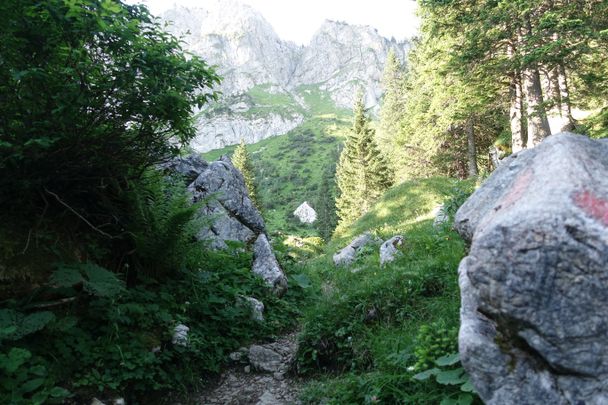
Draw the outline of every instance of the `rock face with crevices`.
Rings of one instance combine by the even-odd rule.
[[[525,150],[506,159],[495,172],[458,211],[455,221],[457,231],[471,243],[470,254],[460,263],[459,274],[462,302],[459,341],[461,360],[480,396],[487,404],[608,404],[608,200],[608,143],[568,133],[561,133],[550,137],[534,149]]]
[[[240,242],[252,248],[254,255],[252,271],[264,279],[267,283],[278,295],[282,295],[287,289],[287,280],[275,256],[271,246],[267,238],[264,220],[250,198],[242,175],[233,165],[228,157],[224,156],[217,161],[207,162],[195,155],[184,158],[177,158],[163,166],[164,170],[180,173],[189,184],[187,188],[192,195],[193,202],[203,202],[198,214],[207,219],[197,234],[199,240],[206,241],[211,249],[226,249],[230,241]]]

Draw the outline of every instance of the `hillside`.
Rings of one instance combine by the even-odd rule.
[[[456,352],[459,300],[456,269],[465,252],[464,242],[450,228],[450,224],[433,226],[434,208],[444,201],[448,214],[452,215],[471,190],[471,183],[439,178],[406,182],[388,191],[371,211],[350,227],[339,230],[331,243],[326,246],[323,255],[308,262],[304,267],[306,273],[321,290],[317,302],[305,311],[297,361],[300,372],[314,375],[320,372],[328,373],[317,382],[309,385],[303,396],[306,404],[316,404],[323,400],[326,404],[367,403],[406,404],[415,403],[425,404],[438,403],[445,398],[460,399],[470,404],[474,397],[460,390],[460,384],[453,386],[440,384],[432,378],[422,380],[413,377],[432,367],[434,360]],[[404,244],[398,249],[401,253],[394,262],[379,267],[379,242],[373,241],[358,252],[356,261],[348,267],[335,267],[331,256],[363,232],[369,232],[383,241],[397,235],[404,236]],[[459,369],[457,365],[446,369]]]

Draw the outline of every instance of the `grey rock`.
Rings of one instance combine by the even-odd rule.
[[[472,243],[470,251],[459,267],[459,282],[462,297],[459,348],[462,362],[481,398],[488,404],[608,404],[608,272],[605,267],[608,262],[608,144],[569,133],[561,133],[548,138],[538,146],[507,158],[492,175],[459,210],[456,216],[456,229]]]
[[[281,401],[275,397],[275,396],[272,392],[268,391],[266,391],[259,399],[256,405],[278,405],[283,403],[283,401]]]
[[[248,374],[249,373],[251,372],[251,367],[252,366],[248,365],[244,367],[244,372]]]
[[[446,212],[444,203],[436,207],[433,211],[434,218],[433,225],[434,228],[438,228],[449,222],[449,216]]]
[[[253,243],[254,261],[252,267],[252,271],[263,278],[275,291],[276,295],[282,295],[287,290],[287,280],[279,264],[265,235],[265,222],[250,198],[242,175],[233,165],[228,157],[224,156],[217,161],[208,163],[197,157],[179,158],[163,166],[165,169],[172,170],[182,174],[188,179],[195,179],[187,186],[194,202],[203,202],[198,214],[207,220],[197,233],[197,238],[208,243],[209,247],[213,249],[226,249],[228,241],[236,241],[248,245]],[[258,304],[254,304],[254,316],[258,319],[263,319]]]
[[[186,157],[178,157],[160,166],[162,168],[169,171],[176,172],[184,176],[184,178],[189,185],[191,183],[210,165],[198,155],[194,154]]]
[[[238,362],[242,360],[243,358],[244,357],[242,352],[238,351],[237,352],[233,352],[229,354],[229,358],[231,361]]]
[[[317,213],[306,201],[300,205],[293,213],[300,221],[302,223],[310,224],[314,223],[317,219]]]
[[[396,257],[401,253],[397,248],[402,245],[404,240],[404,236],[398,235],[393,237],[386,241],[381,245],[379,253],[380,257],[380,265],[382,266],[395,260]]]
[[[257,370],[273,373],[279,371],[283,363],[283,356],[279,353],[271,348],[263,346],[254,345],[249,348],[248,356],[251,365]]]
[[[188,333],[190,329],[188,326],[181,324],[177,324],[179,325],[175,326],[174,331],[172,338],[172,342],[174,345],[183,346],[187,346],[188,344]]]
[[[264,320],[264,308],[265,310],[264,304],[260,301],[252,297],[244,297],[245,301],[247,302],[251,309],[251,315],[252,319],[259,322],[263,322]]]
[[[252,270],[255,274],[263,278],[266,283],[271,287],[276,295],[281,296],[287,291],[287,279],[273,253],[269,242],[265,234],[260,234],[253,245],[254,259]]]
[[[357,252],[362,248],[373,241],[373,236],[367,232],[357,237],[348,245],[333,255],[333,261],[336,266],[347,266],[351,264],[356,260]]]
[[[96,398],[93,398],[91,402],[91,405],[105,405],[104,402],[103,402]]]
[[[217,161],[211,162],[208,166],[188,188],[194,196],[194,201],[198,201],[211,197],[215,197],[217,202],[226,210],[229,216],[233,217],[250,230],[256,233],[264,232],[265,228],[264,222],[260,214],[249,197],[242,175],[232,164],[230,160],[227,156],[223,156]]]

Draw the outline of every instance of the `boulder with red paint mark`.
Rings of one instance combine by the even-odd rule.
[[[459,345],[462,362],[481,397],[487,404],[608,404],[608,143],[569,133],[561,133],[550,137],[534,149],[525,150],[508,158],[459,210],[455,220],[456,230],[472,243],[469,254],[460,264],[459,277],[462,299]]]

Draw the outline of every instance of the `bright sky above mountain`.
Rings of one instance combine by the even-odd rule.
[[[418,25],[418,20],[415,14],[416,0],[302,0],[298,1],[276,0],[241,0],[242,3],[248,4],[262,13],[275,29],[282,39],[291,40],[299,44],[307,44],[314,33],[325,19],[344,21],[353,24],[371,25],[375,28],[384,36],[399,39],[409,38],[415,35]],[[176,4],[188,7],[204,7],[206,0],[127,0],[128,3],[145,3],[154,14],[159,14]]]

